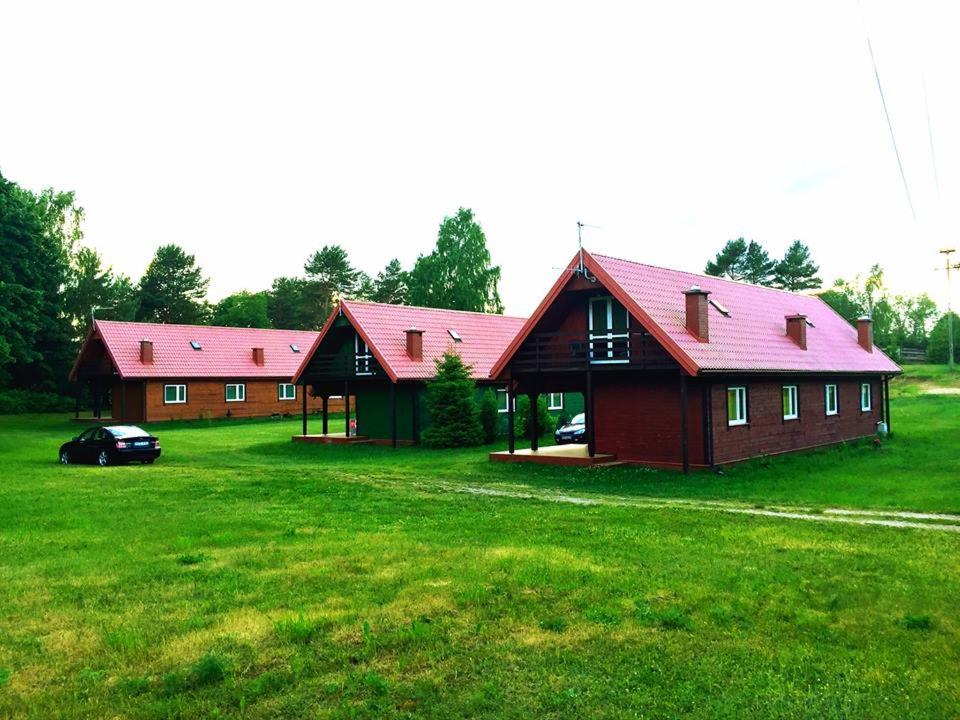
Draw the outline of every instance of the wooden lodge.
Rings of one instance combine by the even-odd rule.
[[[855,329],[817,297],[641,264],[582,251],[573,260],[491,370],[491,379],[506,383],[513,395],[528,394],[534,403],[540,393],[582,392],[585,400],[587,446],[582,453],[586,463],[595,458],[681,468],[704,467],[874,435],[880,422],[890,425],[887,380],[901,369],[873,345],[871,321],[863,318]],[[508,452],[491,454],[492,460],[570,462],[569,454],[541,453],[535,432],[528,450],[518,450],[511,432]]]

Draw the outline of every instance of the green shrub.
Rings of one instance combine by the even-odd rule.
[[[427,382],[426,403],[432,424],[422,432],[421,443],[428,447],[468,447],[483,444],[484,433],[475,399],[475,385],[470,373],[471,368],[463,363],[459,355],[447,351],[442,358],[436,361],[437,375]]]
[[[927,350],[928,360],[932,363],[947,363],[949,352],[948,323],[948,316],[945,312],[938,320],[931,331]],[[960,354],[960,317],[956,313],[952,313],[953,317],[953,324],[955,348],[955,356]]]
[[[528,395],[522,395],[517,398],[515,418],[515,434],[519,437],[529,437],[530,402]],[[546,396],[542,394],[538,398],[537,406],[538,428],[541,437],[552,433],[555,429],[555,423],[548,409]]]
[[[488,389],[482,394],[479,405],[479,415],[485,443],[489,444],[496,440],[499,421],[499,410],[496,395],[493,390]]]
[[[9,390],[0,390],[0,415],[20,414],[29,413],[67,412],[75,410],[75,399],[51,393],[37,392],[26,390],[11,389]]]

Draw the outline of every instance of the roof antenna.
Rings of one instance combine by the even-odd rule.
[[[584,264],[583,256],[582,229],[586,227],[601,229],[597,226],[589,225],[577,220],[578,236],[578,257],[579,255],[578,265],[574,272],[580,274],[590,282],[594,283],[597,281],[596,277],[590,275]]]

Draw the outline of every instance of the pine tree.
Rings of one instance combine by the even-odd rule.
[[[471,368],[463,363],[459,355],[448,351],[436,363],[436,376],[427,382],[426,402],[431,420],[431,425],[422,432],[421,441],[426,447],[467,447],[482,444],[484,436],[477,406],[474,400],[475,384],[471,377]]]
[[[383,271],[379,272],[374,282],[374,288],[370,298],[377,302],[402,305],[407,304],[408,288],[408,273],[404,271],[398,259],[393,259],[388,262]]]
[[[822,284],[821,278],[817,274],[820,268],[812,260],[809,248],[799,240],[795,240],[788,248],[783,258],[776,265],[774,272],[773,285],[779,288],[792,291],[797,291],[820,288]]]
[[[729,240],[711,262],[709,260],[704,269],[705,274],[720,277],[725,277],[735,280],[743,280],[742,269],[744,257],[747,251],[747,242],[741,237],[735,240]]]
[[[140,305],[136,319],[150,322],[195,324],[208,322],[210,311],[205,298],[210,279],[205,278],[194,257],[175,244],[168,244],[158,248],[140,283]]]

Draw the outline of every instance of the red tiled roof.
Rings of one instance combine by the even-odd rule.
[[[314,341],[318,336],[318,332],[110,321],[96,320],[95,329],[103,341],[117,371],[122,378],[191,378],[212,377],[235,378],[290,378]],[[140,343],[144,338],[153,342],[153,364],[143,364],[140,360]],[[255,347],[264,349],[264,366],[254,364],[252,351]],[[190,341],[198,341],[203,348],[199,351],[192,349]],[[291,344],[299,345],[300,353],[292,352]]]
[[[482,313],[386,304],[344,299],[330,317],[310,351],[304,357],[295,377],[296,382],[341,309],[388,375],[393,381],[432,378],[436,371],[434,360],[439,359],[448,348],[456,351],[467,365],[471,366],[474,379],[488,380],[491,367],[523,325],[524,318]],[[406,352],[406,329],[415,328],[423,332],[423,360],[413,361]],[[462,338],[457,343],[450,334],[451,329]]]
[[[708,372],[898,373],[900,368],[878,348],[869,353],[858,344],[857,330],[818,297],[769,288],[710,276],[662,268],[584,251],[584,265],[647,329],[690,374]],[[709,342],[700,342],[686,330],[684,291],[695,285],[710,292],[710,297],[730,313],[727,318],[712,305],[708,308]],[[492,372],[498,375],[555,297],[561,292],[578,260],[576,255],[543,302],[508,349],[495,365]],[[804,314],[812,325],[807,327],[807,349],[803,350],[786,335],[785,315]]]

